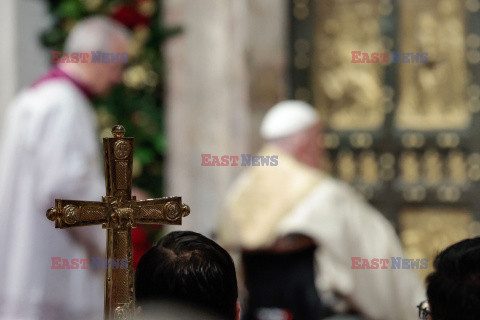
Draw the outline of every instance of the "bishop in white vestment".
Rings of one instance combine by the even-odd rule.
[[[314,282],[321,298],[325,301],[335,293],[346,299],[340,304],[347,304],[369,320],[409,320],[417,318],[416,305],[424,299],[424,289],[413,270],[395,269],[382,269],[352,269],[352,258],[359,257],[366,259],[389,259],[393,257],[405,257],[394,229],[384,216],[366,202],[348,185],[330,177],[314,167],[318,160],[319,147],[314,144],[316,137],[311,135],[320,120],[311,106],[297,101],[286,101],[272,108],[267,114],[262,124],[262,136],[271,142],[259,154],[265,156],[278,155],[278,166],[258,166],[247,169],[240,177],[230,192],[219,230],[219,242],[227,248],[248,251],[274,250],[280,239],[293,235],[303,235],[311,239],[317,247],[315,254],[317,270]]]
[[[54,229],[51,222],[46,217],[46,210],[54,205],[54,199],[100,200],[105,191],[103,164],[96,125],[96,115],[89,99],[92,95],[106,94],[115,83],[121,80],[121,67],[87,63],[56,67],[21,93],[8,108],[3,126],[0,156],[0,281],[0,320],[52,320],[77,319],[94,320],[103,318],[104,270],[92,269],[91,258],[105,258],[105,231],[98,226],[69,229]],[[79,24],[72,30],[67,47],[76,52],[95,50],[126,50],[127,40],[116,23],[106,18],[92,18]],[[90,263],[80,263],[80,259],[88,259]],[[98,78],[97,72],[104,73]],[[100,44],[105,47],[94,47]]]

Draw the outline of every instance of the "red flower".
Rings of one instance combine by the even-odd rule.
[[[134,5],[127,3],[123,3],[123,4],[116,6],[113,10],[111,17],[122,24],[133,30],[136,27],[141,25],[148,26],[151,24],[151,19],[143,15],[136,9]]]
[[[149,238],[148,233],[144,227],[138,224],[137,227],[132,229],[132,239],[133,255],[133,259],[134,268],[135,270],[142,256],[153,246],[153,242]]]

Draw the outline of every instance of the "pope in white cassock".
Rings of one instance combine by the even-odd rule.
[[[249,295],[244,319],[289,319],[293,315],[293,319],[319,319],[329,315],[323,307],[329,304],[335,308],[343,305],[345,309],[354,310],[366,319],[383,320],[409,320],[418,318],[416,305],[424,299],[424,288],[412,270],[352,269],[352,257],[360,257],[366,259],[389,259],[393,257],[404,257],[400,243],[394,229],[384,216],[358,196],[348,185],[326,175],[320,169],[322,147],[318,144],[321,127],[318,114],[308,104],[297,101],[284,101],[273,107],[264,118],[261,128],[261,135],[269,142],[259,154],[266,156],[278,155],[278,166],[258,166],[249,168],[242,174],[229,193],[225,212],[222,216],[219,232],[219,242],[227,248],[241,251],[246,284]]]
[[[0,319],[7,320],[26,320],[103,319],[103,270],[67,269],[62,271],[51,267],[66,266],[63,261],[58,264],[52,258],[68,259],[68,265],[72,264],[73,259],[104,257],[105,238],[103,229],[96,227],[89,227],[66,229],[55,229],[44,213],[54,204],[54,199],[99,200],[105,191],[101,151],[97,135],[96,116],[89,98],[107,94],[113,86],[121,80],[123,66],[118,63],[89,63],[63,64],[51,70],[18,96],[8,108],[3,129],[0,156]],[[123,27],[108,18],[94,17],[78,23],[71,32],[66,44],[66,52],[90,53],[93,49],[105,52],[126,52],[129,34]]]

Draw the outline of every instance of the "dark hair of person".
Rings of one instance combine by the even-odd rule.
[[[427,278],[427,294],[430,306],[431,314],[433,320],[475,320],[480,319],[480,237],[471,239],[467,239],[450,246],[439,254],[434,261],[435,270]]]
[[[235,266],[231,257],[223,248],[213,241],[198,233],[187,231],[177,231],[170,233],[161,239],[156,245],[143,255],[137,267],[136,273],[135,292],[137,304],[140,305],[157,301],[175,301],[209,310],[226,319],[235,319],[238,294]]]

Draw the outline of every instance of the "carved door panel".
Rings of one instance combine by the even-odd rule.
[[[290,5],[290,74],[292,79],[290,97],[308,101],[318,108],[329,126],[324,142],[329,151],[328,169],[333,175],[350,183],[395,224],[409,256],[415,258],[433,258],[434,253],[455,241],[480,234],[480,67],[480,2],[476,0],[428,0],[422,1],[362,0],[291,0]],[[401,53],[428,53],[428,63],[352,63],[352,51]]]

